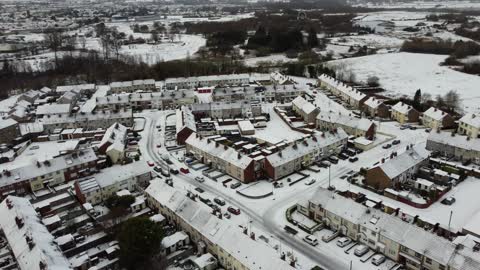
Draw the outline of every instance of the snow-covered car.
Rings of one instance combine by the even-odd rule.
[[[147,161],[147,165],[151,167],[152,167],[156,164],[152,161]]]
[[[203,183],[205,181],[204,177],[200,177],[199,176],[195,177],[195,180],[201,183]]]
[[[384,262],[385,262],[386,259],[384,255],[380,254],[377,254],[372,257],[372,264],[376,265],[377,266],[378,266]]]
[[[340,247],[344,247],[351,243],[351,239],[347,237],[343,237],[339,239],[338,239],[336,243],[336,245]]]
[[[305,185],[311,185],[315,183],[317,181],[314,179],[310,179],[309,181],[305,182]]]
[[[314,246],[318,245],[318,241],[316,237],[312,235],[306,235],[303,239],[304,241],[313,246]]]
[[[362,245],[357,246],[354,251],[354,254],[359,257],[363,256],[364,255],[369,251],[369,248],[365,245],[362,244]]]

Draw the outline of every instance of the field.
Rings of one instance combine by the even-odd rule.
[[[375,76],[379,77],[381,85],[387,90],[387,94],[391,96],[396,96],[409,95],[411,98],[417,89],[421,89],[423,93],[429,93],[434,97],[437,95],[443,95],[451,90],[456,90],[460,95],[462,99],[462,103],[461,108],[467,111],[480,111],[478,85],[480,85],[480,77],[459,72],[448,67],[438,65],[447,57],[443,55],[417,54],[410,53],[393,53],[389,54],[380,54],[362,57],[331,61],[327,65],[334,66],[344,66],[353,71],[356,75],[356,80],[365,82],[369,76]]]

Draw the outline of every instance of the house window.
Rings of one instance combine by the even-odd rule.
[[[431,264],[432,263],[432,259],[430,258],[426,258],[426,262],[427,264]]]
[[[441,270],[445,270],[445,266],[443,265],[439,265],[439,269]]]

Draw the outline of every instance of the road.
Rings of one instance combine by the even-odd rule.
[[[229,195],[218,189],[200,183],[194,180],[192,176],[181,174],[176,175],[172,175],[172,178],[178,178],[183,180],[195,187],[200,187],[206,191],[216,196],[225,198],[229,203],[238,207],[249,217],[252,222],[252,226],[255,226],[269,233],[282,242],[282,246],[287,246],[296,253],[300,253],[319,265],[327,269],[348,269],[346,262],[324,255],[303,241],[298,241],[298,237],[296,238],[284,231],[282,226],[276,223],[274,216],[278,213],[280,206],[283,206],[294,203],[298,200],[298,196],[302,194],[302,197],[308,197],[303,190],[298,191],[279,201],[273,206],[268,209],[262,216],[258,212]],[[149,127],[147,145],[147,153],[152,160],[164,167],[168,167],[156,151],[156,147],[154,138],[156,122],[152,119],[147,117],[147,122],[150,122]],[[343,167],[332,174],[332,177],[338,177],[351,169]],[[328,177],[319,181],[318,179],[314,187],[319,186],[323,183],[328,182]],[[311,188],[309,193],[313,193],[316,188]]]

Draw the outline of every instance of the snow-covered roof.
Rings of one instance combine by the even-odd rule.
[[[421,162],[425,160],[429,157],[430,152],[425,149],[422,145],[416,145],[395,157],[386,161],[385,163],[378,165],[387,176],[392,179],[400,175],[409,169],[417,165]]]
[[[185,77],[173,78],[168,78],[165,80],[165,84],[189,83],[212,82],[218,81],[235,80],[249,80],[250,76],[250,75],[245,73],[243,74],[237,74],[217,75],[207,76],[191,77],[183,78]]]
[[[469,113],[465,115],[459,120],[460,123],[464,123],[475,128],[480,128],[480,118],[477,114],[473,113]]]
[[[39,269],[40,263],[44,263],[47,269],[58,270],[63,270],[72,269],[68,261],[54,242],[54,237],[48,231],[46,227],[42,224],[38,214],[28,200],[29,199],[9,196],[0,205],[0,226],[3,231],[13,253],[18,263],[20,269],[25,270],[34,270]],[[33,248],[29,248],[29,244],[27,243],[26,236],[29,236],[34,244]],[[16,218],[22,219],[23,224],[21,227],[17,226]],[[8,204],[9,201],[12,207],[10,210]]]
[[[79,92],[86,90],[95,90],[95,84],[81,84],[77,85],[72,85],[58,86],[56,87],[56,91],[57,93],[73,91],[81,91]]]
[[[8,176],[5,172],[0,179],[0,186],[4,186],[35,178],[39,176],[47,175],[55,172],[87,163],[96,161],[97,157],[95,153],[92,148],[86,148],[88,149],[83,149],[71,154],[61,156],[48,160],[48,165],[41,162],[37,165],[35,162],[24,164],[20,167],[15,168],[8,171]]]
[[[152,221],[157,222],[155,223],[161,222],[165,220],[165,218],[162,214],[158,213],[159,214],[156,214],[150,217],[149,219]]]
[[[116,123],[112,125],[106,130],[106,131],[99,145],[99,147],[100,147],[106,144],[110,144],[111,147],[113,144],[116,148],[120,147],[123,152],[123,147],[124,147],[127,134],[127,127],[121,124],[117,123]]]
[[[137,161],[124,165],[117,165],[104,169],[100,172],[92,176],[82,179],[78,180],[78,184],[80,189],[83,193],[90,192],[96,190],[100,188],[105,188],[128,179],[134,178],[141,175],[151,172],[151,169],[146,162],[141,161]]]
[[[57,141],[35,142],[31,143],[27,146],[21,151],[18,151],[14,161],[0,164],[0,171],[7,169],[11,170],[11,169],[20,167],[25,166],[36,163],[37,161],[42,162],[46,160],[50,160],[58,156],[63,154],[72,152],[78,149],[79,144],[79,140],[67,140],[63,141]]]
[[[383,100],[379,100],[379,99],[372,96],[373,97],[368,98],[364,103],[364,106],[370,107],[370,108],[374,109],[378,108],[382,103],[383,105]]]
[[[334,193],[325,189],[319,189],[310,200],[328,211],[336,214],[382,235],[382,236],[391,240],[430,258],[444,265],[448,265],[452,263],[451,258],[456,256],[457,250],[455,244],[442,237],[436,235],[413,224],[405,222],[398,217],[390,215],[376,209],[371,208],[367,211],[368,207],[358,203],[353,200]],[[460,256],[462,261],[474,261],[475,268],[454,268],[457,269],[479,269],[480,265],[478,258],[473,254],[464,253]]]
[[[193,263],[200,269],[205,269],[205,267],[207,267],[212,264],[216,264],[217,263],[217,259],[211,254],[210,253],[206,253],[192,260]]]
[[[281,260],[275,250],[270,247],[259,240],[253,240],[248,236],[241,233],[240,228],[227,220],[222,220],[211,214],[211,208],[200,202],[193,201],[180,191],[171,187],[160,180],[153,180],[144,192],[163,206],[168,208],[187,224],[196,230],[213,244],[217,246],[243,264],[246,269],[257,270],[295,270],[287,261]]]
[[[13,119],[9,118],[5,119],[0,119],[0,130],[6,128],[16,125],[17,125],[18,122]]]
[[[442,111],[441,110],[434,107],[430,107],[428,110],[423,113],[424,118],[425,116],[431,118],[435,120],[441,120],[448,115],[448,114]]]
[[[178,242],[187,240],[189,238],[187,234],[186,233],[182,231],[179,231],[169,236],[164,237],[161,242],[162,247],[166,249],[177,244]]]
[[[392,107],[392,111],[395,111],[401,114],[407,115],[410,110],[416,110],[413,107],[401,101],[397,103]]]
[[[368,131],[371,127],[373,125],[375,125],[373,121],[363,118],[359,119],[351,116],[345,115],[339,113],[327,112],[320,112],[317,116],[317,121],[327,122],[328,123],[337,124],[348,127],[364,131]]]
[[[199,149],[226,162],[231,164],[242,169],[246,169],[248,165],[250,165],[253,160],[249,157],[245,155],[238,152],[233,148],[219,144],[208,138],[202,138],[195,133],[192,133],[186,141],[186,144]]]
[[[303,113],[308,114],[312,113],[316,108],[313,104],[304,99],[303,97],[299,96],[292,101],[292,105],[296,107],[303,112]]]
[[[254,131],[255,129],[252,123],[248,120],[241,120],[243,121],[238,121],[237,123],[241,132]]]
[[[458,134],[454,136],[449,132],[437,132],[433,131],[428,135],[427,141],[431,141],[437,143],[447,145],[466,150],[475,151],[480,151],[480,139],[474,138],[469,139],[468,136],[462,136]]]
[[[316,152],[321,149],[328,146],[339,142],[348,138],[348,136],[343,129],[339,128],[338,127],[337,132],[333,133],[327,132],[321,134],[314,134],[310,137],[303,139],[303,142],[295,142],[283,149],[277,153],[270,155],[266,158],[272,166],[276,167],[302,157],[306,155],[311,153]]]
[[[71,105],[69,104],[61,104],[54,103],[50,104],[45,104],[37,107],[36,111],[36,115],[43,115],[62,114],[69,114],[71,109]]]

